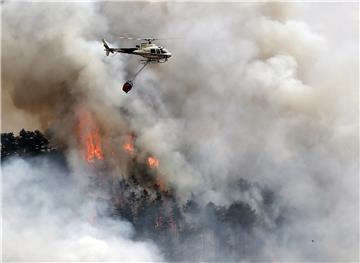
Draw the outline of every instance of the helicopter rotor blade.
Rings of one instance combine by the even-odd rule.
[[[178,39],[181,37],[176,37],[160,38],[152,38],[154,37],[145,38],[129,37],[122,36],[118,37],[121,39],[134,40],[140,41],[141,40],[148,41],[152,42],[150,41],[163,40],[174,39]]]
[[[178,39],[180,39],[180,37],[168,37],[164,38],[143,38],[142,40],[150,41],[163,40]]]
[[[121,39],[134,40],[143,40],[143,38],[139,38],[131,37],[120,36],[119,38]]]

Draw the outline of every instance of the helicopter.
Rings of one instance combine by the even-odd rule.
[[[125,38],[131,40],[140,40],[147,41],[141,43],[133,48],[110,48],[105,39],[102,39],[105,50],[107,57],[110,53],[114,54],[115,52],[122,53],[137,55],[141,56],[145,58],[144,62],[159,63],[163,63],[167,61],[172,55],[167,49],[161,46],[158,46],[152,42],[160,38]],[[124,38],[123,36],[119,38]]]
[[[144,59],[140,61],[145,64],[139,69],[131,80],[127,80],[124,84],[122,89],[127,94],[132,88],[134,84],[135,79],[140,72],[150,63],[165,63],[172,55],[167,49],[161,46],[158,46],[152,42],[160,38],[141,38],[123,37],[119,37],[121,38],[131,40],[141,40],[147,42],[142,42],[138,45],[132,48],[110,48],[105,39],[102,39],[103,45],[105,49],[104,50],[107,57],[111,53],[113,54],[118,53],[122,53],[135,55],[142,56]]]

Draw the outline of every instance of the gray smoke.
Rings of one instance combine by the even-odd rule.
[[[10,95],[14,108],[3,108],[3,113],[21,110],[31,114],[43,129],[55,129],[57,138],[71,153],[77,146],[72,135],[75,125],[77,108],[85,107],[93,112],[101,126],[104,143],[112,144],[131,131],[136,133],[139,148],[152,152],[160,161],[159,171],[176,190],[179,198],[186,201],[192,193],[201,202],[228,205],[235,201],[244,201],[252,205],[258,214],[264,216],[267,228],[275,227],[275,213],[286,210],[285,217],[288,223],[270,234],[262,233],[266,247],[258,253],[277,260],[345,260],[358,261],[359,186],[358,177],[358,60],[358,16],[352,9],[359,10],[356,3],[314,5],[316,12],[306,14],[314,4],[256,3],[109,3],[79,4],[9,3],[3,4],[3,92]],[[133,91],[126,95],[121,90],[122,83],[136,70],[136,58],[123,55],[104,57],[100,39],[104,37],[113,45],[134,45],[120,41],[117,37],[123,34],[137,36],[178,37],[182,39],[163,42],[174,55],[166,64],[149,66],[138,78]],[[279,196],[273,217],[263,212],[261,195],[254,189],[244,195],[230,186],[240,178],[264,184]],[[318,13],[333,14],[339,5],[347,23],[340,28],[333,27],[330,35],[320,27],[326,27],[332,18],[325,18],[316,24]],[[342,39],[344,32],[350,32],[353,37]]]

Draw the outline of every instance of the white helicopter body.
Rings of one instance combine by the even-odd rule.
[[[116,53],[114,52],[123,53],[137,55],[144,57],[146,59],[145,62],[160,63],[164,63],[173,55],[165,48],[152,43],[153,40],[157,40],[154,38],[145,38],[140,40],[145,40],[149,42],[141,43],[134,48],[110,48],[104,39],[103,40],[103,44],[105,48],[105,51],[107,56],[111,53]]]

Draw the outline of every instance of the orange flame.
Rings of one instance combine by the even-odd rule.
[[[95,159],[102,160],[104,160],[104,157],[103,152],[100,145],[101,145],[99,133],[97,129],[93,131],[91,131],[89,132],[86,137],[86,154],[85,159],[89,162],[94,162]]]
[[[78,112],[79,116],[78,131],[78,135],[81,146],[84,152],[83,156],[86,161],[90,163],[94,162],[96,160],[104,160],[104,156],[103,151],[101,145],[101,139],[99,130],[95,121],[90,113],[84,109],[80,109]]]
[[[148,164],[150,168],[157,168],[159,165],[159,160],[152,156],[149,156],[147,160]]]
[[[128,154],[133,155],[135,151],[134,143],[133,140],[134,140],[132,135],[131,134],[127,136],[127,140],[123,145],[123,150],[127,152]]]

